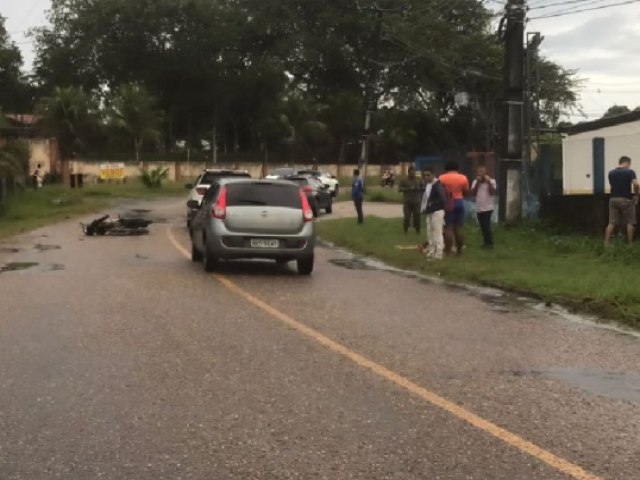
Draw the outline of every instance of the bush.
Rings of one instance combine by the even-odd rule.
[[[141,178],[144,185],[149,188],[160,188],[163,182],[167,180],[169,175],[169,169],[164,167],[164,169],[160,167],[152,170],[146,169],[141,169],[142,178]]]

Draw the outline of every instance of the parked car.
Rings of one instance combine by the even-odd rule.
[[[187,199],[187,204],[192,201],[197,201],[199,206],[203,197],[212,184],[223,178],[239,178],[250,178],[249,172],[242,170],[214,169],[206,169],[198,178],[194,184],[187,184],[184,186],[190,190]],[[187,227],[189,227],[191,220],[197,211],[197,209],[187,207]]]
[[[214,271],[221,260],[248,258],[272,259],[279,263],[286,263],[296,259],[298,272],[303,275],[309,275],[313,271],[315,239],[313,213],[305,194],[299,186],[292,182],[279,180],[232,179],[225,177],[208,190],[199,206],[193,200],[191,205],[197,212],[191,223],[192,261],[203,261],[205,271]]]
[[[329,192],[334,197],[338,196],[339,190],[339,182],[337,178],[331,174],[327,172],[320,171],[314,170],[304,169],[297,171],[297,175],[309,175],[314,177],[321,181],[325,185],[326,185]]]
[[[315,217],[318,217],[320,210],[324,210],[328,214],[332,214],[332,196],[325,185],[316,178],[309,175],[297,175],[295,176],[287,177],[288,180],[298,184],[306,195]]]
[[[264,179],[282,179],[291,176],[295,175],[297,171],[295,168],[289,167],[279,167],[270,172]]]

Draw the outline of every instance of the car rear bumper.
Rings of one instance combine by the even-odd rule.
[[[313,253],[315,246],[315,235],[312,222],[306,223],[300,233],[291,235],[273,234],[256,234],[248,232],[231,232],[217,222],[216,227],[207,234],[207,246],[212,254],[221,259],[255,258],[276,259],[295,259],[307,257]],[[266,240],[278,240],[278,248],[257,248],[251,246],[251,239]]]

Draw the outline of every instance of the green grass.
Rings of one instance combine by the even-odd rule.
[[[159,189],[150,189],[137,182],[132,182],[125,184],[101,184],[80,189],[69,189],[59,185],[46,186],[39,191],[28,190],[14,195],[4,209],[0,211],[0,238],[4,238],[21,233],[76,216],[98,211],[109,206],[110,202],[119,199],[141,199],[175,195],[186,195],[187,191],[182,184],[168,183]]]
[[[380,186],[380,177],[371,177],[367,179],[366,186],[365,201],[369,202],[392,203],[402,203],[402,195],[398,190],[397,184],[393,187],[388,187],[384,188]],[[353,179],[351,178],[342,178],[339,180],[340,184],[340,192],[335,201],[351,201],[351,186]]]
[[[430,262],[413,250],[396,250],[395,245],[416,245],[424,240],[413,233],[406,235],[402,234],[401,219],[385,219],[368,216],[363,226],[357,226],[353,219],[330,220],[318,224],[318,231],[321,238],[360,254],[375,257],[391,265],[453,280],[503,288],[536,295],[544,300],[565,305],[580,311],[597,314],[640,329],[640,289],[637,284],[640,245],[628,246],[620,241],[610,249],[605,249],[599,239],[574,235],[560,235],[541,226],[531,225],[514,229],[498,228],[496,232],[496,246],[494,250],[481,249],[480,232],[474,224],[467,227],[467,247],[462,257],[452,257],[439,262]]]

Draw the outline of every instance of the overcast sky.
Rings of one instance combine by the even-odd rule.
[[[530,5],[528,31],[540,31],[545,38],[542,44],[542,53],[566,68],[578,70],[578,75],[586,80],[579,100],[589,119],[599,118],[608,107],[614,104],[626,105],[632,109],[640,105],[640,2],[604,9],[545,19],[532,19],[538,16],[592,7],[619,3],[626,0],[576,0],[569,6],[556,5],[545,8],[538,7],[560,3],[559,0],[528,0]],[[12,37],[22,50],[26,69],[30,69],[33,58],[32,43],[25,36],[27,29],[46,23],[45,11],[50,7],[50,0],[0,0],[0,14],[7,18],[6,26]],[[489,5],[498,9],[503,0],[487,0]],[[579,116],[573,116],[572,121],[581,120]]]

